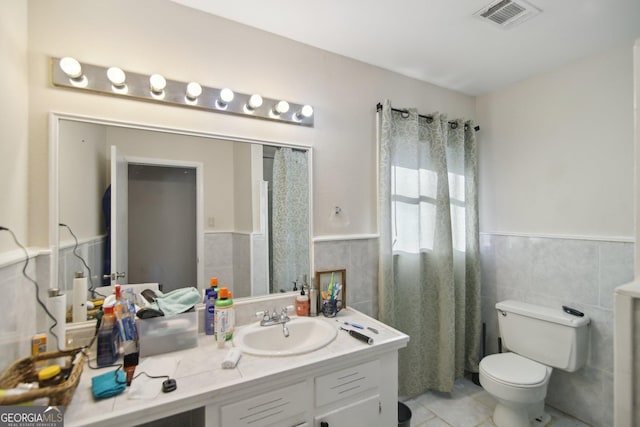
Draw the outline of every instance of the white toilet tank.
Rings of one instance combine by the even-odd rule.
[[[512,300],[508,300],[496,303],[496,308],[498,312],[499,327],[503,344],[508,350],[548,366],[572,372],[580,368],[585,364],[588,351],[589,331],[590,320],[587,316],[579,317],[565,313],[562,309],[555,309]]]

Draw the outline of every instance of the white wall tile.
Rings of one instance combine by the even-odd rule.
[[[548,402],[559,409],[596,426],[605,427],[612,425],[613,404],[612,387],[613,363],[613,289],[631,280],[633,276],[633,261],[634,243],[623,242],[483,234],[481,238],[482,298],[483,320],[486,324],[486,347],[489,354],[497,351],[498,324],[494,306],[496,302],[506,299],[514,299],[540,305],[559,308],[563,305],[570,305],[584,312],[591,318],[589,354],[586,367],[575,373],[570,373],[554,370],[548,393]]]

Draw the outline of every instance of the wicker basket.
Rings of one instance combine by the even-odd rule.
[[[48,397],[50,406],[68,406],[71,401],[76,388],[79,382],[87,355],[83,348],[77,348],[62,351],[42,353],[38,355],[24,358],[13,363],[0,377],[0,389],[9,389],[14,388],[20,383],[29,383],[38,381],[36,362],[46,360],[64,358],[66,367],[73,364],[71,372],[66,380],[57,385],[27,391],[19,395],[4,397],[0,397],[0,405],[15,405],[32,401],[37,398]]]

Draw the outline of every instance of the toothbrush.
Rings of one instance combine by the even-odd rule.
[[[349,326],[351,326],[358,329],[363,329],[365,328],[361,325],[353,323],[350,323],[346,321],[344,321],[343,324]],[[335,318],[336,322],[340,322],[338,321],[340,320],[336,319]]]
[[[328,286],[328,293],[331,299],[334,299],[333,293],[334,285],[334,274],[332,271],[330,282]]]

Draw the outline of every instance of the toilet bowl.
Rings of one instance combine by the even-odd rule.
[[[479,376],[482,387],[490,394],[498,400],[493,416],[494,422],[497,426],[522,427],[530,427],[533,423],[544,425],[551,419],[544,411],[544,402],[552,368],[510,352],[491,355],[482,359],[479,369]]]
[[[544,402],[550,377],[554,368],[570,372],[578,370],[585,364],[588,347],[588,328],[591,320],[586,316],[573,315],[562,310],[509,300],[497,303],[498,321],[502,341],[508,352],[490,355],[482,359],[479,365],[479,377],[481,386],[498,401],[493,416],[493,421],[497,427],[519,427],[546,426],[551,419],[544,411]]]

